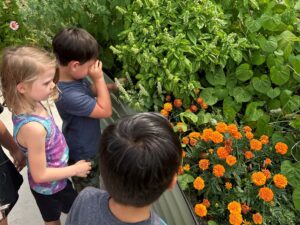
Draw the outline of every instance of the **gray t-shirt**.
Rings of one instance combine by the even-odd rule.
[[[112,213],[109,208],[108,203],[110,196],[106,191],[97,189],[93,187],[88,187],[82,190],[74,202],[70,211],[67,218],[65,225],[166,225],[155,213],[151,211],[150,218],[144,221],[139,222],[135,223],[125,223],[116,218]]]

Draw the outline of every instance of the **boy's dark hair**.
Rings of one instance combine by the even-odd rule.
[[[167,120],[159,114],[153,113],[139,113],[134,115],[126,116],[115,123],[108,126],[104,131],[101,138],[100,157],[100,172],[104,181],[104,185],[111,197],[117,202],[127,205],[138,207],[142,207],[150,204],[157,200],[160,196],[169,186],[178,170],[181,160],[182,152],[180,140]]]
[[[56,34],[52,42],[53,50],[60,64],[64,66],[68,65],[69,62],[73,60],[79,61],[82,64],[90,60],[98,58],[99,50],[99,46],[97,42],[93,36],[89,33],[83,29],[79,28],[63,28],[60,32]]]

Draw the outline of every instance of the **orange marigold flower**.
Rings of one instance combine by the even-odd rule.
[[[209,128],[207,129],[205,129],[203,130],[202,139],[207,142],[207,141],[211,140],[211,137],[213,133],[213,130]]]
[[[229,217],[229,223],[233,225],[238,225],[242,224],[243,220],[242,215],[240,214],[230,214]]]
[[[210,206],[210,201],[207,199],[203,199],[203,200],[202,204],[206,206],[206,208],[209,208]]]
[[[203,204],[196,204],[194,210],[196,214],[197,215],[201,217],[205,217],[207,214],[207,209],[205,205]]]
[[[236,201],[233,201],[229,203],[227,207],[230,212],[230,213],[235,214],[240,214],[242,209],[241,205],[240,203]]]
[[[191,138],[189,142],[191,146],[195,146],[197,144],[197,140],[192,138],[192,140]]]
[[[225,185],[226,189],[228,190],[232,189],[232,183],[228,182],[226,182]]]
[[[226,151],[225,147],[219,147],[217,150],[217,154],[220,159],[226,159],[226,158],[229,154],[227,150]]]
[[[195,139],[200,139],[201,138],[201,134],[198,132],[192,132],[189,134],[189,138],[192,139],[192,138]]]
[[[263,218],[261,214],[259,213],[255,213],[257,214],[253,214],[252,217],[254,224],[262,224],[263,222]]]
[[[266,179],[270,179],[271,177],[271,172],[267,169],[262,169],[262,171],[266,177]]]
[[[241,139],[242,138],[242,134],[239,132],[235,132],[231,134],[234,139]]]
[[[190,112],[197,112],[198,111],[198,107],[197,106],[192,104],[189,109],[192,111]]]
[[[246,132],[245,137],[246,135],[247,139],[251,140],[251,138],[252,140],[254,136],[252,132]]]
[[[278,142],[277,144],[276,142],[275,148],[277,153],[282,154],[282,155],[286,154],[287,150],[288,150],[288,146],[284,143],[282,142]]]
[[[160,114],[164,116],[164,117],[168,117],[169,116],[169,112],[164,109],[163,108],[160,112]]]
[[[201,104],[201,108],[204,110],[206,110],[208,108],[208,104],[204,102]]]
[[[167,102],[171,101],[171,96],[170,95],[166,95],[165,100]]]
[[[251,177],[252,181],[255,185],[260,186],[264,185],[266,183],[266,179],[267,179],[264,173],[262,172],[254,172]]]
[[[248,160],[254,157],[254,154],[250,151],[246,151],[244,154],[246,159]]]
[[[245,221],[244,219],[242,225],[251,225],[251,222],[250,222],[245,219]]]
[[[194,180],[193,185],[196,190],[202,190],[205,186],[205,181],[200,177],[198,177]]]
[[[251,127],[247,126],[245,126],[244,125],[243,130],[245,133],[249,132],[253,132],[252,131]]]
[[[266,187],[262,187],[261,189],[260,187],[259,193],[259,197],[265,201],[267,202],[271,202],[273,200],[274,194],[272,190],[270,188]]]
[[[167,102],[167,103],[164,104],[163,109],[167,111],[167,112],[171,112],[173,108],[172,103]]]
[[[227,124],[223,122],[219,122],[219,124],[218,122],[215,128],[216,130],[217,131],[221,133],[223,133],[227,131]]]
[[[231,134],[238,132],[238,129],[236,125],[234,124],[229,124],[227,127],[227,131]]]
[[[186,145],[187,144],[189,143],[189,138],[187,137],[183,137],[182,139],[182,143]]]
[[[272,161],[270,158],[267,158],[264,160],[264,164],[267,165],[271,165]]]
[[[196,102],[200,105],[202,105],[204,101],[203,98],[199,97],[196,99]]]
[[[280,174],[276,174],[275,176],[274,174],[273,181],[276,187],[280,189],[284,189],[287,185],[288,183],[287,179],[284,175]]]
[[[236,157],[231,155],[230,155],[226,157],[226,162],[229,166],[233,166],[237,161]]]
[[[251,209],[246,203],[243,203],[242,206],[242,212],[243,214],[247,214]]]
[[[209,168],[210,162],[208,159],[201,159],[199,162],[199,168],[203,170],[207,170]]]
[[[182,100],[180,99],[175,99],[174,102],[174,107],[179,108],[182,106]]]
[[[180,175],[184,173],[183,167],[181,166],[179,166],[178,171],[178,175]]]
[[[190,165],[189,164],[185,164],[183,167],[184,172],[185,171],[189,171],[190,169]]]
[[[264,144],[268,144],[269,142],[269,137],[266,135],[262,135],[260,138],[261,143]]]
[[[223,136],[220,132],[216,131],[214,132],[213,132],[211,136],[211,140],[216,144],[223,142]]]
[[[214,166],[213,169],[213,174],[217,177],[222,177],[224,175],[225,171],[224,165],[223,167],[221,164],[218,164]]]
[[[185,158],[186,156],[186,151],[183,151],[182,149],[182,158]]]
[[[250,140],[250,148],[253,150],[258,151],[262,149],[262,144],[259,140],[255,139],[251,139],[253,140]]]

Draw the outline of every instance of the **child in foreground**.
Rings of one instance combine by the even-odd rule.
[[[2,55],[0,69],[1,84],[3,97],[6,105],[13,115],[14,133],[14,139],[26,156],[28,169],[28,177],[31,191],[35,199],[46,225],[59,225],[61,212],[67,213],[77,195],[70,182],[67,178],[73,176],[86,177],[91,167],[90,162],[80,161],[71,166],[67,166],[69,150],[64,138],[61,132],[41,102],[54,93],[55,89],[54,79],[56,70],[56,61],[48,52],[32,47],[21,47],[12,47],[5,49]]]
[[[79,194],[74,203],[67,218],[66,225],[124,225],[128,224],[143,225],[161,225],[166,224],[151,209],[151,204],[159,198],[165,190],[173,188],[176,183],[177,177],[177,173],[181,160],[182,151],[180,142],[177,135],[174,132],[169,122],[159,114],[151,113],[141,113],[129,116],[123,118],[117,122],[108,126],[104,131],[102,135],[100,151],[100,169],[106,191],[90,187],[86,188]]]

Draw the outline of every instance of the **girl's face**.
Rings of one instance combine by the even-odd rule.
[[[24,84],[24,95],[31,100],[38,102],[40,101],[47,100],[48,98],[52,93],[55,86],[55,84],[53,81],[55,74],[55,68],[51,68],[38,75],[36,80],[35,80],[30,84]]]

